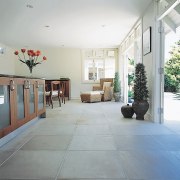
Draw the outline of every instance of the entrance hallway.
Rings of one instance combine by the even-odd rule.
[[[180,125],[173,122],[163,125],[145,121],[139,121],[134,119],[124,119],[121,114],[121,103],[110,102],[90,103],[82,103],[79,101],[66,101],[66,104],[59,108],[58,104],[54,104],[54,110],[47,106],[47,118],[39,120],[10,142],[0,148],[0,179],[45,179],[50,180],[59,179],[73,179],[84,180],[105,179],[110,180],[114,179],[123,180],[180,180]]]

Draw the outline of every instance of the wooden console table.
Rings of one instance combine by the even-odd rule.
[[[21,126],[37,117],[42,116],[40,117],[45,117],[46,112],[45,103],[45,81],[46,80],[33,77],[16,76],[12,75],[4,75],[0,74],[0,138],[1,138],[15,130]]]

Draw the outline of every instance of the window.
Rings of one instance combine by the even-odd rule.
[[[108,78],[114,78],[115,72],[115,59],[113,58],[108,58],[106,59],[105,60],[105,76],[103,77]]]
[[[95,80],[93,81],[100,79],[98,78],[104,77],[103,59],[86,59],[85,62],[85,79],[83,80]]]
[[[83,81],[86,82],[92,82],[99,81],[100,78],[114,78],[115,70],[115,57],[110,57],[106,56],[102,58],[94,57],[85,57],[83,63]]]

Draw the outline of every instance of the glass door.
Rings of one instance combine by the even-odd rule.
[[[180,123],[180,112],[178,107],[180,107],[180,27],[176,29],[176,33],[172,31],[166,33],[165,38],[165,51],[164,70],[164,121],[166,122],[175,121],[179,121]]]

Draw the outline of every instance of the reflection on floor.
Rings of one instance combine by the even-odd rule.
[[[67,101],[67,103],[61,107],[55,104],[54,109],[47,107],[47,118],[41,119],[27,130],[12,140],[12,141],[0,148],[0,179],[66,179],[77,179],[81,180],[86,179],[105,179],[109,180],[113,179],[124,180],[180,180],[180,124],[170,122],[164,125],[156,124],[146,121],[139,121],[134,119],[124,119],[121,114],[120,109],[123,104],[113,102],[83,103],[76,101]]]

